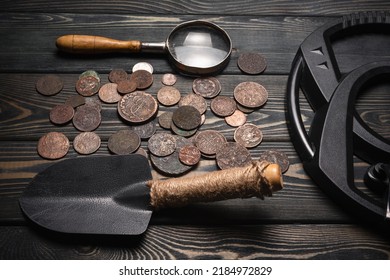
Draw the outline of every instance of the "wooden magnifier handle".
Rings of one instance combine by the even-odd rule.
[[[117,40],[109,38],[99,36],[79,35],[65,35],[57,38],[56,43],[57,48],[64,52],[73,53],[78,53],[91,54],[100,53],[123,52],[140,52],[141,48],[141,42],[136,40],[126,41]]]

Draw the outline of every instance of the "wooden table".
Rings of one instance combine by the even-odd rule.
[[[390,258],[390,244],[388,235],[359,221],[330,199],[306,174],[290,140],[285,117],[286,84],[292,61],[300,44],[315,29],[342,15],[360,11],[377,11],[390,10],[389,1],[252,1],[184,1],[160,0],[158,5],[155,1],[0,1],[0,8],[0,219],[0,259],[386,259]],[[107,74],[114,68],[123,68],[129,71],[134,64],[140,61],[150,62],[155,69],[153,86],[145,91],[155,96],[160,87],[162,74],[173,71],[164,56],[156,55],[138,55],[117,54],[98,57],[72,56],[57,52],[54,42],[57,37],[64,34],[87,34],[107,36],[119,39],[139,39],[149,42],[163,41],[173,27],[182,21],[203,19],[215,22],[230,34],[234,47],[230,63],[218,77],[222,85],[222,95],[231,96],[236,85],[244,81],[255,81],[265,86],[269,93],[269,99],[265,106],[248,115],[248,122],[258,125],[264,133],[264,143],[250,151],[254,159],[268,149],[278,149],[288,154],[291,165],[284,177],[285,189],[264,200],[250,199],[246,201],[238,200],[191,206],[178,210],[165,210],[154,214],[148,231],[139,238],[80,238],[48,232],[33,226],[23,215],[17,200],[35,175],[55,162],[41,158],[36,151],[38,139],[47,132],[54,131],[63,132],[72,142],[78,132],[72,125],[56,126],[48,120],[49,110],[75,93],[75,83],[80,73],[92,68],[101,74],[103,84],[107,81]],[[388,110],[390,103],[388,96],[390,85],[383,85],[373,94],[363,95],[358,101],[359,114],[389,140],[390,136]],[[107,140],[111,134],[129,126],[118,117],[115,105],[103,104],[102,123],[96,131],[102,139],[102,146],[94,156],[109,155]],[[258,51],[266,57],[269,65],[263,75],[252,76],[241,73],[237,66],[238,55],[246,51]],[[37,93],[35,87],[36,80],[46,73],[56,73],[64,80],[64,89],[56,96],[46,97]],[[201,129],[215,129],[222,132],[231,142],[234,129],[208,111],[207,120]],[[188,176],[218,169],[214,160],[203,160]],[[191,92],[192,78],[179,76],[176,86],[183,94]],[[360,179],[368,165],[356,159],[356,177]],[[312,114],[310,107],[304,104],[305,124],[309,126]],[[64,159],[79,156],[72,148]],[[160,105],[160,113],[170,109]],[[152,176],[163,177],[154,170]],[[147,142],[143,140],[142,147],[146,148]]]

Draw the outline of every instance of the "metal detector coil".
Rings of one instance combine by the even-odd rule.
[[[359,36],[363,34],[374,34],[390,38],[390,13],[380,12],[354,14],[343,17],[321,27],[306,38],[300,47],[293,62],[287,86],[287,116],[290,133],[294,146],[302,161],[305,170],[312,179],[333,198],[358,215],[385,225],[390,226],[390,214],[389,177],[380,182],[388,182],[383,195],[383,200],[375,199],[357,188],[354,182],[353,154],[371,164],[382,164],[386,166],[390,163],[390,141],[377,133],[366,124],[355,111],[355,101],[362,86],[375,77],[383,75],[390,75],[390,60],[374,61],[361,65],[345,73],[340,73],[340,68],[331,43],[331,39],[350,36]],[[315,113],[309,133],[307,133],[301,117],[299,99],[299,89],[302,90]],[[390,176],[389,172],[382,172],[381,176]],[[380,47],[390,49],[390,44]]]

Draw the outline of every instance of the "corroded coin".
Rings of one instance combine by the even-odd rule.
[[[101,144],[101,140],[99,136],[96,133],[92,132],[82,132],[75,137],[73,143],[74,150],[80,154],[85,154],[83,155],[91,154],[97,151],[99,148]]]
[[[259,161],[260,160],[264,160],[273,163],[279,164],[282,173],[284,173],[288,170],[289,166],[289,160],[288,156],[284,153],[278,150],[269,150],[264,152],[260,155]]]
[[[147,71],[152,74],[153,74],[153,70],[154,70],[152,65],[150,63],[146,62],[141,62],[137,63],[133,66],[132,71],[133,72],[135,72],[139,70],[143,70]]]
[[[234,133],[234,140],[242,145],[247,148],[251,148],[255,147],[260,144],[263,138],[263,135],[261,131],[256,125],[248,123],[237,128],[236,129]]]
[[[47,96],[55,95],[61,91],[63,87],[63,82],[59,76],[51,74],[49,74],[41,77],[37,80],[36,85],[36,90],[41,94]]]
[[[149,87],[153,84],[153,75],[149,72],[145,70],[139,70],[132,73],[131,78],[135,80],[137,84],[137,89],[145,89]]]
[[[125,94],[130,93],[136,90],[137,88],[137,84],[135,80],[134,79],[126,78],[128,79],[121,80],[117,82],[117,91],[121,94]]]
[[[177,78],[174,74],[170,73],[167,73],[163,75],[162,78],[161,82],[165,85],[168,86],[172,86],[176,83],[177,79]]]
[[[85,71],[79,75],[79,79],[81,79],[83,77],[88,76],[92,76],[96,78],[96,80],[97,78],[100,84],[100,77],[98,73],[96,71],[92,70],[88,70],[86,71]]]
[[[39,155],[44,158],[49,159],[58,159],[64,157],[67,153],[69,149],[70,143],[69,145],[69,140],[63,133],[55,132],[49,132],[41,137],[38,142],[37,150]]]
[[[180,91],[176,88],[172,86],[163,86],[157,93],[157,99],[162,105],[167,106],[172,106],[176,104],[180,101],[181,96]]]
[[[162,157],[167,156],[175,152],[176,148],[176,140],[174,136],[168,133],[155,133],[148,141],[148,148],[149,150],[153,155]]]
[[[195,165],[199,162],[201,157],[201,153],[197,147],[192,145],[182,147],[179,151],[179,160],[184,164],[191,166]]]
[[[217,116],[224,117],[232,115],[235,111],[237,107],[236,106],[236,102],[231,98],[227,96],[218,96],[212,100],[210,106],[211,109],[213,113],[217,115]]]
[[[108,142],[108,148],[112,153],[120,155],[125,155],[130,154],[134,152],[139,148],[141,141],[141,140],[138,134],[128,129],[123,129],[125,130],[120,130],[110,136]]]
[[[197,135],[194,140],[195,144],[201,152],[202,154],[209,155],[215,155],[220,148],[227,142],[226,139],[223,134],[217,131],[213,130],[203,130],[205,131],[200,131]]]
[[[181,98],[178,105],[179,107],[184,106],[190,106],[194,107],[198,110],[200,114],[204,114],[206,112],[207,108],[207,103],[205,99],[201,96],[196,94],[191,93],[186,95]]]
[[[217,164],[220,169],[226,169],[236,167],[243,167],[250,164],[252,160],[251,156],[248,150],[243,146],[238,143],[233,142],[229,142],[224,144],[218,152],[217,151],[216,158]]]
[[[181,106],[174,111],[172,116],[172,120],[173,122],[178,128],[186,130],[192,130],[200,126],[201,120],[201,115],[198,110],[194,107],[190,106]]]
[[[66,105],[70,105],[71,107],[75,108],[79,106],[83,105],[87,102],[86,101],[85,97],[84,97],[80,95],[76,94],[77,95],[73,95],[66,100],[65,103]]]
[[[98,94],[100,99],[104,102],[107,103],[115,103],[121,100],[122,96],[118,93],[117,88],[117,84],[115,83],[107,83],[103,85],[102,85],[100,89]]]
[[[76,90],[80,95],[88,97],[89,96],[91,96],[95,94],[99,91],[100,85],[100,83],[98,79],[92,76],[84,76],[77,81],[76,86]]]
[[[122,80],[127,79],[128,75],[126,71],[123,69],[112,69],[114,70],[110,71],[108,78],[111,83],[117,83]]]
[[[118,103],[118,111],[120,116],[124,119],[132,123],[140,123],[145,122],[151,119],[156,113],[158,109],[158,104],[155,98],[151,95],[145,92],[141,91],[136,91],[131,93],[124,95]]]
[[[134,126],[131,126],[130,129],[131,130],[135,132],[139,135],[141,139],[147,139],[154,135],[156,131],[156,121],[152,120],[153,121],[147,122],[147,123]]]
[[[72,106],[64,104],[60,105],[57,105],[51,109],[49,116],[50,121],[55,124],[59,124],[59,125],[67,123],[72,120],[72,119],[74,115],[74,110]]]
[[[221,90],[221,85],[218,79],[214,77],[201,77],[203,78],[198,78],[193,81],[193,92],[202,96],[205,98],[213,98],[219,94]]]
[[[190,137],[194,135],[195,135],[198,130],[197,128],[196,128],[192,130],[185,130],[181,129],[175,125],[175,124],[172,120],[171,125],[171,127],[170,127],[173,133],[175,133],[177,135],[184,137]]]
[[[172,121],[173,112],[167,111],[163,113],[158,117],[158,121],[160,126],[161,127],[165,129],[171,129],[171,125]]]
[[[89,98],[87,99],[86,100],[85,105],[93,107],[99,111],[99,113],[102,109],[102,104],[98,98]]]
[[[242,112],[248,114],[252,113],[255,109],[253,108],[249,108],[245,107],[238,103],[235,105],[237,105],[237,109],[238,109]]]
[[[239,110],[235,110],[235,111],[232,115],[225,117],[225,120],[227,124],[233,127],[237,127],[245,124],[247,119],[246,115],[241,111]]]
[[[243,53],[239,56],[237,64],[241,71],[248,74],[252,74],[253,75],[262,73],[266,68],[267,64],[265,57],[260,54],[260,53],[253,52],[249,52],[247,53]]]
[[[73,124],[75,128],[81,131],[93,131],[99,126],[101,122],[101,116],[100,111],[99,111],[95,108],[91,106],[85,105],[84,105],[77,108],[74,114],[73,120]]]
[[[153,165],[159,173],[162,173],[163,175],[170,176],[178,176],[183,174],[191,170],[192,166],[186,165],[182,163],[179,159],[178,151],[175,151],[175,152],[168,156],[162,157],[156,156],[152,154],[150,156],[151,161]]]
[[[234,92],[234,97],[236,101],[240,104],[245,107],[252,108],[257,108],[265,104],[268,98],[268,93],[266,89],[261,85],[255,82],[242,82],[235,87]]]

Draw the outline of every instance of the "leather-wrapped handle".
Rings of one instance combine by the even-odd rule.
[[[82,35],[65,35],[57,38],[56,43],[57,48],[64,52],[73,53],[80,53],[91,54],[100,53],[123,52],[141,52],[141,42],[137,40],[125,41],[117,40],[105,37],[98,36]]]

